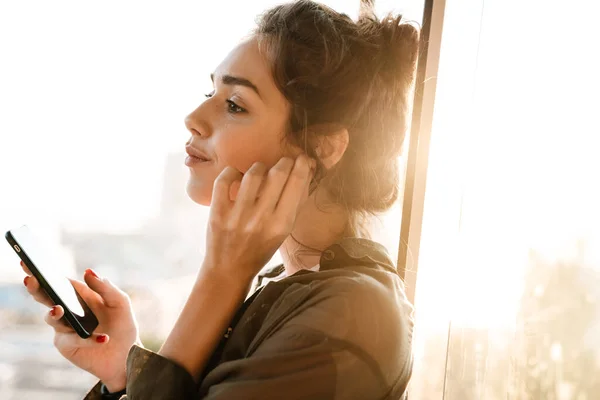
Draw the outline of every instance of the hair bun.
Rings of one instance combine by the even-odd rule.
[[[361,0],[361,9],[357,23],[364,38],[373,45],[373,73],[378,74],[383,74],[383,78],[392,84],[399,79],[403,85],[412,83],[416,66],[419,43],[419,31],[416,26],[408,22],[400,15],[388,14],[380,21],[375,13],[373,0]]]
[[[271,63],[275,82],[290,104],[290,118],[287,136],[293,144],[305,149],[308,154],[318,159],[313,147],[317,139],[331,132],[317,128],[341,126],[348,130],[349,140],[345,154],[336,166],[327,170],[321,164],[317,165],[317,180],[327,191],[331,200],[344,208],[352,215],[380,212],[392,206],[399,194],[399,180],[398,157],[401,153],[408,122],[419,41],[418,27],[405,22],[402,17],[390,14],[379,20],[374,11],[372,0],[362,0],[360,16],[355,22],[348,16],[311,0],[298,0],[277,6],[265,13],[259,21],[256,33],[267,60]]]

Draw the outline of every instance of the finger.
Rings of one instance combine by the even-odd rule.
[[[236,198],[237,198],[239,190],[241,185],[241,181],[238,180],[233,182],[230,188],[230,198],[231,202],[235,202]]]
[[[269,170],[268,176],[263,189],[258,204],[259,211],[272,211],[275,207],[280,198],[284,187],[294,166],[294,160],[284,156],[278,163]]]
[[[21,259],[20,264],[23,270],[27,275],[31,276],[32,274],[28,267],[25,264]]]
[[[104,334],[94,333],[90,337],[85,339],[80,337],[77,333],[73,332],[69,333],[61,332],[56,332],[54,339],[54,345],[60,350],[64,350],[78,348],[85,348],[105,346],[109,342],[110,338],[108,335]]]
[[[211,211],[215,212],[219,214],[229,210],[233,202],[230,200],[230,191],[233,182],[242,180],[243,175],[241,172],[234,168],[227,166],[214,181],[211,203]]]
[[[294,167],[286,183],[278,203],[277,203],[275,211],[277,218],[288,219],[289,223],[295,220],[296,213],[305,193],[309,180],[310,171],[309,160],[305,155],[300,155],[296,160]]]
[[[252,166],[243,176],[238,194],[235,202],[236,206],[239,210],[247,210],[255,204],[258,192],[264,178],[267,169],[265,165],[259,162],[255,162]]]
[[[26,276],[24,279],[24,283],[26,287],[28,292],[37,302],[47,306],[52,307],[54,303],[43,289],[39,285],[37,279],[33,276]]]
[[[107,279],[99,277],[92,269],[86,269],[84,276],[85,284],[78,281],[74,281],[73,284],[84,300],[89,305],[93,312],[100,311],[98,308],[104,305],[108,307],[122,307],[129,302],[129,298],[126,293],[125,293]]]
[[[64,310],[61,306],[57,305],[52,308],[49,312],[47,312],[44,318],[45,322],[53,328],[57,332],[68,333],[75,332],[69,324],[62,318],[64,314]]]
[[[76,291],[84,302],[89,306],[93,313],[97,315],[101,311],[104,306],[104,301],[100,295],[93,290],[84,282],[77,280],[69,278],[69,280]],[[85,281],[85,274],[84,279]]]

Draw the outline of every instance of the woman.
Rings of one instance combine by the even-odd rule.
[[[157,355],[143,348],[127,294],[87,269],[83,281],[73,283],[101,322],[92,338],[82,340],[62,321],[63,310],[48,299],[33,276],[24,278],[28,290],[37,301],[52,307],[45,320],[55,329],[55,345],[65,358],[101,379],[85,399],[119,398],[138,399],[306,399],[397,399],[403,397],[411,371],[412,309],[405,296],[403,285],[384,247],[367,239],[366,216],[388,209],[398,197],[397,159],[403,140],[418,45],[418,30],[391,15],[380,22],[367,2],[357,22],[313,1],[303,0],[271,8],[260,19],[256,31],[229,54],[213,73],[214,90],[184,121],[192,136],[186,144],[190,174],[187,190],[193,201],[210,207],[205,256],[192,291],[170,335]],[[279,277],[267,285],[261,285],[262,275],[257,276],[258,289],[250,292],[250,284],[278,248],[285,263],[266,275]]]

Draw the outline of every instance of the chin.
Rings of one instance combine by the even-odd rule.
[[[212,194],[212,186],[206,187],[206,185],[199,184],[189,179],[186,189],[189,198],[196,203],[200,205],[206,206],[210,206]]]

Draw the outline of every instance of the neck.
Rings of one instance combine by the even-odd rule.
[[[322,251],[329,247],[341,238],[346,228],[348,220],[346,212],[340,207],[331,203],[319,204],[315,201],[317,190],[308,199],[297,216],[295,225],[291,235],[287,237],[279,249],[287,275],[291,275],[302,269],[310,269],[319,263]]]

